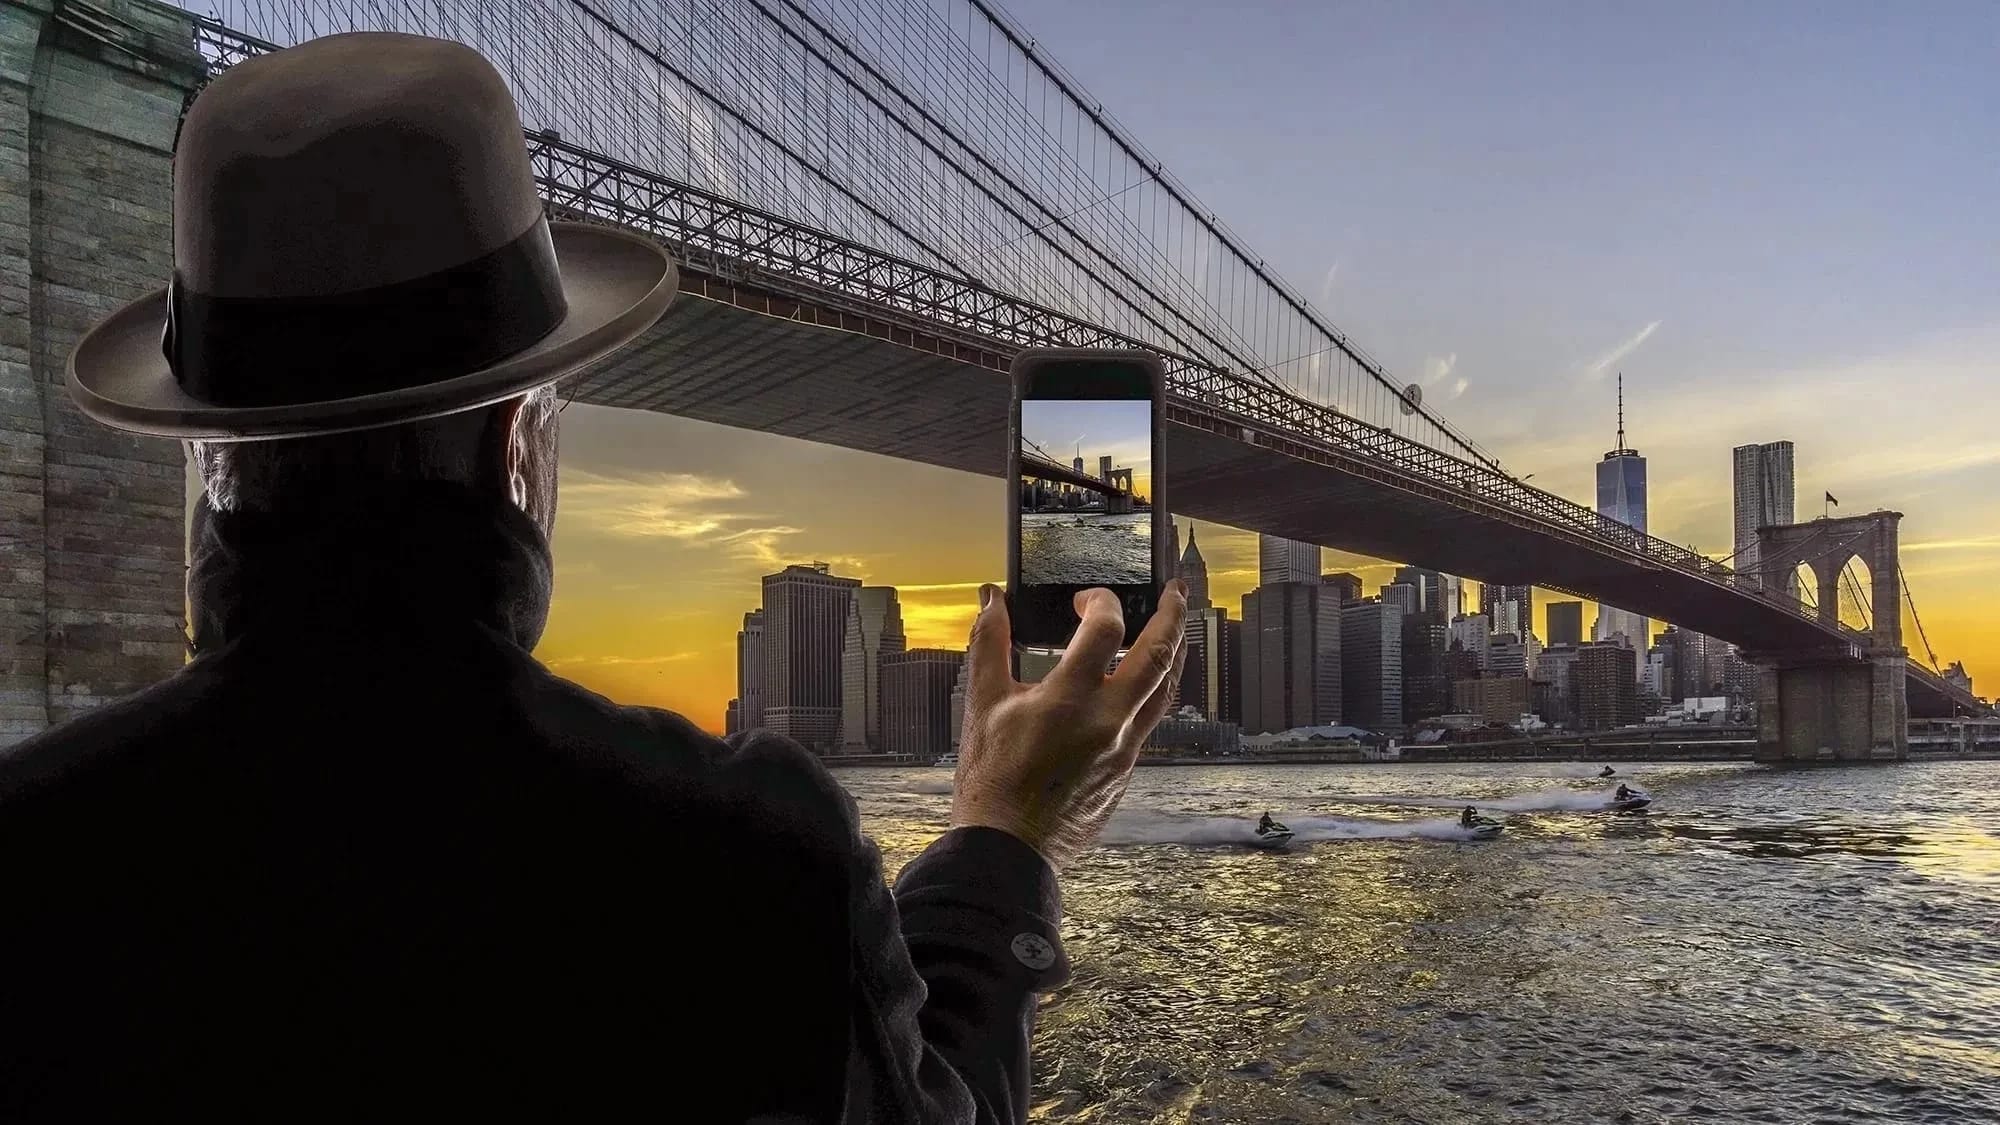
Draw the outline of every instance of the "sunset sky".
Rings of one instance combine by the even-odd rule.
[[[1426,400],[1535,485],[1590,504],[1594,464],[1614,442],[1613,375],[1625,373],[1628,441],[1649,459],[1651,532],[1721,558],[1731,552],[1730,448],[1748,442],[1796,442],[1798,517],[1817,517],[1823,491],[1839,497],[1838,514],[1901,510],[1904,569],[1939,660],[1964,659],[1981,695],[2000,693],[2000,245],[2000,80],[1990,62],[2000,10],[1990,5],[1660,4],[1653,7],[1351,4],[1175,5],[1014,0],[1015,17],[1257,252],[1400,377],[1425,383]],[[669,706],[716,730],[734,688],[734,633],[764,574],[792,561],[829,560],[837,572],[899,587],[911,644],[962,647],[979,583],[1004,578],[1003,482],[686,420],[573,406],[565,415],[556,607],[539,655],[556,670],[620,700]],[[1234,609],[1255,579],[1255,537],[1204,524],[1197,531],[1219,602]],[[1374,591],[1391,564],[1329,556],[1328,569],[1354,569]]]

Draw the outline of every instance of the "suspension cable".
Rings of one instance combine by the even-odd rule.
[[[1842,566],[1841,577],[1849,596],[1862,620],[1864,629],[1873,631],[1872,614],[1867,603],[1863,600],[1860,585],[1853,572],[1854,558],[1850,557]]]
[[[1936,655],[1930,644],[1921,622],[1911,590],[1899,559],[1897,565],[1898,580],[1910,609],[1913,621],[1916,625],[1919,637],[1925,648],[1928,662],[1932,670],[1942,676],[1942,671],[1938,668]]]

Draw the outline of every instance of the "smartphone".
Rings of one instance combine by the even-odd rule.
[[[1121,651],[1133,644],[1149,620],[1175,564],[1161,461],[1160,401],[1166,380],[1160,358],[1141,350],[1033,349],[1020,353],[1012,363],[1013,395],[1010,415],[1008,596],[1016,653],[1054,654],[1067,647],[1080,621],[1072,602],[1077,591],[1106,587],[1122,601],[1126,631]]]

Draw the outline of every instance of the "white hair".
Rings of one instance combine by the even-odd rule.
[[[497,414],[514,400],[418,422],[323,436],[242,442],[187,441],[187,451],[202,479],[208,503],[215,511],[280,511],[305,494],[321,494],[344,485],[416,480],[479,484],[482,454]],[[557,401],[553,384],[527,393],[518,425],[534,441],[546,437],[552,448]]]

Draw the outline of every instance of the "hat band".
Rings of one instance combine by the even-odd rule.
[[[233,408],[290,405],[329,401],[432,384],[475,372],[539,342],[561,322],[568,310],[547,218],[539,217],[523,235],[479,259],[430,275],[369,289],[324,296],[273,298],[227,298],[201,294],[170,280],[162,348],[177,382],[188,395],[210,405]]]

